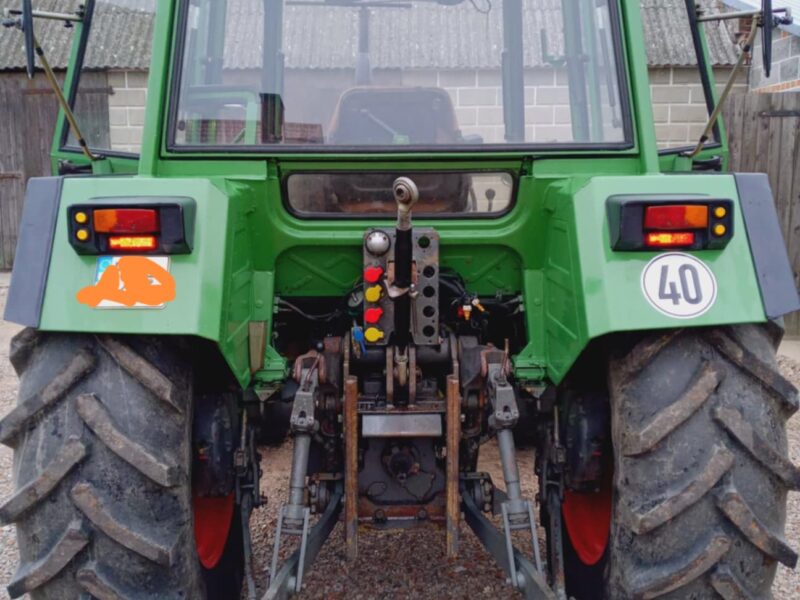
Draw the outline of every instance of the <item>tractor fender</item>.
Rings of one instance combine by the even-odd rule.
[[[95,177],[54,177],[29,180],[24,206],[17,252],[5,314],[7,320],[44,331],[194,336],[215,342],[237,379],[244,385],[251,377],[248,353],[247,323],[252,315],[238,307],[248,306],[252,291],[252,277],[234,279],[230,269],[244,267],[230,263],[232,248],[246,248],[249,230],[228,226],[232,221],[243,223],[243,203],[226,192],[224,183],[204,178],[148,178],[132,176],[99,176]],[[141,257],[159,260],[174,295],[159,305],[147,306],[141,303],[131,306],[106,302],[88,304],[81,301],[81,292],[98,285],[105,263],[112,258],[78,253],[70,242],[70,207],[77,205],[108,204],[141,200],[142,205],[178,197],[185,198],[196,209],[191,210],[193,245],[190,252],[156,257],[143,253]]]
[[[39,327],[54,238],[63,181],[63,177],[31,178],[28,183],[19,229],[19,233],[11,281],[4,316],[5,320],[29,327],[35,328]]]
[[[772,192],[767,175],[759,173],[738,173],[734,175],[739,193],[740,202],[757,278],[766,315],[772,320],[800,309],[800,302],[793,272],[785,246]]]
[[[544,300],[541,311],[528,319],[542,319],[544,335],[541,345],[544,349],[547,374],[553,382],[559,383],[591,341],[611,334],[669,329],[764,323],[800,308],[800,304],[768,181],[763,174],[669,174],[593,177],[580,187],[567,181],[552,185],[544,202],[550,209],[544,273]],[[622,195],[645,200],[665,197],[723,199],[730,202],[734,212],[732,226],[734,233],[728,245],[722,249],[621,251],[614,249],[614,224],[606,213],[609,202]],[[649,293],[646,284],[649,266],[654,273],[664,272],[655,262],[668,254],[682,255],[678,260],[692,262],[709,274],[713,301],[695,315],[672,314],[658,304],[668,302],[670,287],[661,292],[655,276],[655,296]],[[526,350],[515,360],[519,376],[524,378],[528,367],[535,364]],[[670,267],[672,280],[679,269]]]

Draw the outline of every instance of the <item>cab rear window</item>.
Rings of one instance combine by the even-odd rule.
[[[315,217],[392,218],[398,212],[392,189],[393,183],[402,174],[385,172],[375,173],[299,173],[290,175],[286,182],[286,194],[289,210],[296,215],[303,217]],[[512,206],[514,197],[514,179],[511,174],[505,172],[455,173],[429,172],[409,175],[419,187],[420,199],[414,210],[415,216],[427,217],[499,216],[509,211]]]

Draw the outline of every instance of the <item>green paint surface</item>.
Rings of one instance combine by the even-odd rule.
[[[391,225],[391,221],[298,220],[285,209],[282,181],[292,173],[326,170],[346,172],[476,170],[507,171],[516,179],[517,201],[512,211],[496,219],[417,220],[416,225],[436,228],[441,236],[441,266],[457,270],[477,294],[523,294],[528,346],[513,360],[520,379],[560,381],[591,340],[612,332],[765,321],[732,175],[662,175],[691,168],[688,160],[658,155],[651,107],[645,48],[638,0],[621,1],[621,26],[624,32],[624,55],[633,125],[633,147],[623,150],[528,152],[458,152],[371,154],[177,154],[168,152],[166,127],[177,2],[158,2],[144,140],[140,160],[112,156],[94,166],[95,177],[76,177],[65,180],[40,328],[47,330],[197,336],[215,341],[240,383],[277,381],[284,376],[285,363],[268,344],[262,371],[250,373],[248,351],[249,322],[266,321],[271,332],[274,296],[340,296],[348,292],[361,274],[361,239],[367,226]],[[190,196],[197,204],[193,253],[171,257],[171,270],[177,285],[177,298],[161,309],[93,309],[76,302],[75,294],[95,280],[96,257],[78,256],[67,241],[67,207],[97,198],[124,197]],[[719,291],[716,303],[705,315],[688,322],[665,317],[648,304],[641,291],[641,272],[655,253],[624,253],[611,251],[606,213],[606,198],[620,194],[662,195],[668,193],[733,199],[737,210],[733,242],[723,251],[696,253],[715,273]],[[59,147],[64,124],[62,119],[53,149],[54,168],[60,158],[80,165],[85,158]],[[726,146],[704,152],[728,157]]]

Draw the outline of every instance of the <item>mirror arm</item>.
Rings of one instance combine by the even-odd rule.
[[[720,13],[703,16],[698,14],[697,21],[700,22],[713,22],[727,20],[734,20],[755,17],[761,14],[761,12],[756,10],[757,11],[743,11]]]
[[[739,58],[730,75],[727,83],[711,115],[700,139],[693,151],[685,155],[689,158],[693,159],[702,152],[722,111],[726,101],[732,90],[738,75],[747,58],[750,53],[756,36],[758,31],[758,24],[755,20],[753,25],[743,46]]]
[[[33,17],[37,18],[68,22],[69,23],[82,22],[83,20],[83,14],[79,11],[74,14],[50,12],[51,11],[33,11]],[[6,17],[16,17],[21,16],[22,11],[17,9],[4,9],[4,13]]]
[[[743,11],[719,13],[703,16],[698,14],[697,22],[711,22],[727,20],[732,20],[756,17],[762,15],[761,11]],[[773,14],[782,14],[785,16],[781,19],[779,24],[786,25],[791,24],[792,12],[790,8],[780,8],[772,10]]]
[[[83,153],[89,160],[94,161],[99,160],[101,157],[93,153],[89,148],[82,134],[74,114],[62,91],[59,83],[47,59],[43,50],[38,42],[38,40],[34,39],[35,52],[41,63],[46,76],[61,108],[64,112],[73,134],[77,141]]]

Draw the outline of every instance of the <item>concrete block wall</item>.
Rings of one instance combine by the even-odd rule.
[[[697,68],[693,67],[670,67],[668,68],[654,68],[650,70],[651,91],[657,140],[660,148],[680,147],[696,143],[702,134],[708,119],[705,96]],[[718,94],[722,91],[732,71],[730,68],[719,68],[714,71]],[[747,72],[742,70],[735,84],[732,93],[743,93],[747,91]]]
[[[461,131],[464,136],[480,136],[485,143],[504,143],[503,101],[500,70],[478,70],[440,71],[416,70],[402,72],[402,85],[440,87],[446,90],[451,96]],[[551,142],[571,142],[573,138],[570,112],[568,107],[569,95],[565,73],[562,69],[527,69],[525,77],[525,88],[526,140],[542,143]]]
[[[800,92],[800,38],[785,31],[776,30],[773,42],[773,62],[770,78],[766,77],[762,62],[762,38],[758,34],[752,55],[754,58],[750,73],[750,89],[762,93],[769,93],[789,91]]]
[[[501,77],[498,70],[414,70],[403,72],[376,73],[376,84],[445,88],[451,96],[460,128],[464,136],[480,136],[485,143],[500,143],[504,141]],[[657,139],[661,148],[685,146],[698,141],[708,117],[703,91],[696,68],[666,68],[650,69],[651,90]],[[573,141],[566,72],[561,69],[531,69],[526,72],[525,91],[526,139],[542,143]],[[109,84],[113,91],[109,98],[110,138],[113,151],[139,152],[142,138],[146,97],[147,72],[115,71],[109,73]],[[301,102],[306,103],[315,98],[299,117],[320,118],[319,107],[310,106],[324,98],[332,114],[341,92],[349,86],[350,76],[339,72],[317,74],[313,81],[320,86],[319,93],[307,94]],[[616,140],[620,133],[612,127],[611,109],[606,107],[606,138]],[[727,81],[731,69],[722,68],[714,71],[720,91]],[[739,78],[733,93],[747,92],[747,72]],[[290,71],[286,81],[292,81],[294,77]],[[308,84],[307,73],[301,76]]]
[[[148,73],[144,71],[110,71],[108,75],[109,86],[112,91],[109,97],[109,114],[111,149],[116,151],[139,153],[141,146],[144,123],[147,92],[147,79]]]
[[[462,133],[466,135],[480,135],[487,144],[504,142],[504,135],[500,73],[496,71],[421,71],[403,72],[403,85],[441,86],[451,94]],[[667,67],[650,69],[651,89],[657,138],[660,148],[685,146],[696,142],[702,133],[708,118],[704,93],[696,67]],[[526,72],[525,102],[526,120],[526,139],[541,142],[568,142],[573,140],[566,73],[560,69],[531,69]],[[610,107],[606,107],[606,138],[616,140],[620,132],[611,127],[612,117]],[[714,71],[720,92],[727,81],[731,71],[728,67]],[[733,93],[748,91],[745,73],[739,78]]]

